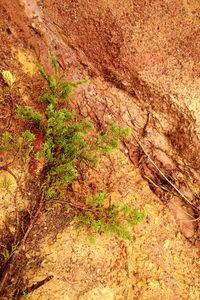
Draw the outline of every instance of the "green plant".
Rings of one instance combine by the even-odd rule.
[[[12,184],[11,180],[10,179],[10,178],[5,175],[3,176],[1,176],[0,181],[0,189],[8,189]]]
[[[35,111],[29,107],[21,106],[22,105],[17,105],[16,108],[16,116],[19,118],[23,119],[27,121],[31,121],[33,123],[41,129],[42,123],[42,115],[38,112]]]
[[[113,204],[109,204],[107,208],[104,204],[107,197],[106,193],[99,193],[93,196],[86,196],[86,206],[82,212],[77,214],[74,218],[74,222],[78,225],[79,228],[85,226],[89,229],[90,234],[89,238],[91,242],[95,241],[93,235],[95,232],[101,233],[105,233],[108,237],[112,234],[120,238],[132,240],[132,235],[131,230],[140,222],[144,220],[146,213],[141,211],[132,210],[129,206],[125,205],[121,206]]]
[[[4,264],[8,263],[7,262],[11,257],[17,249],[18,245],[19,244],[14,244],[16,245],[12,245],[11,250],[5,249],[1,252],[1,254],[3,257]]]
[[[5,165],[6,166],[10,164],[10,163],[18,160],[18,163],[23,165],[28,162],[29,162],[30,158],[30,155],[33,149],[33,143],[35,139],[35,135],[30,131],[26,130],[17,136],[12,135],[10,132],[6,131],[3,134],[1,138],[0,145],[0,153],[4,154],[5,160],[9,160],[8,161]],[[6,153],[8,154],[6,156],[5,153]],[[11,159],[12,156],[12,161]]]
[[[107,132],[95,134],[94,127],[88,118],[86,118],[80,121],[76,121],[76,113],[66,108],[68,105],[68,97],[77,86],[88,81],[88,79],[75,82],[65,81],[63,73],[60,77],[58,73],[58,65],[55,57],[51,55],[52,74],[49,77],[42,66],[38,66],[40,73],[46,81],[48,85],[48,90],[40,97],[40,101],[44,101],[45,111],[44,116],[29,107],[17,106],[16,111],[18,118],[24,119],[30,123],[33,123],[35,127],[43,132],[44,140],[43,147],[37,154],[37,159],[45,159],[45,166],[43,172],[43,179],[41,183],[41,187],[45,194],[46,199],[53,198],[64,197],[67,185],[77,178],[79,170],[78,165],[84,163],[96,168],[98,164],[98,157],[100,152],[111,153],[113,149],[118,148],[120,136],[127,136],[127,129],[120,129],[116,123],[111,123]],[[64,102],[65,102],[65,108],[59,108]]]
[[[21,300],[28,300],[29,298],[29,297],[28,293],[24,293],[21,298]]]
[[[25,130],[22,134],[16,137],[12,136],[12,134],[7,131],[4,132],[2,136],[0,147],[0,150],[3,151],[8,151],[12,150],[21,151],[19,150],[23,148],[22,147],[26,148],[34,141],[35,137],[35,135],[28,130]]]
[[[3,134],[1,147],[8,150],[14,146],[18,151],[26,148],[27,153],[32,156],[35,160],[42,160],[44,164],[40,181],[40,187],[46,201],[50,199],[54,200],[66,198],[67,187],[79,174],[80,170],[79,166],[82,164],[95,168],[98,166],[98,161],[101,153],[108,155],[114,150],[118,148],[121,137],[126,138],[130,135],[130,128],[121,128],[114,122],[108,125],[107,131],[97,133],[91,121],[87,118],[77,121],[76,112],[69,107],[69,95],[81,84],[88,82],[88,78],[74,82],[66,80],[64,74],[59,75],[58,68],[58,64],[54,56],[50,55],[52,70],[52,74],[48,75],[42,66],[38,66],[39,72],[47,83],[47,91],[38,99],[44,104],[44,112],[38,112],[30,107],[18,105],[16,107],[16,114],[18,118],[26,121],[30,128],[15,139],[8,131]],[[83,213],[79,211],[79,214],[75,216],[74,221],[80,225],[87,225],[92,231],[103,232],[107,234],[113,233],[119,237],[124,238],[131,239],[130,226],[134,227],[144,217],[144,213],[132,210],[126,206],[118,206],[113,204],[106,208],[104,206],[106,195],[101,193],[94,196],[88,196],[86,199],[87,212]],[[35,131],[41,132],[42,136],[42,142],[41,149],[33,153],[33,149],[35,140]]]

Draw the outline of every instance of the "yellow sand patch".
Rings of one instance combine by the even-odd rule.
[[[35,59],[31,52],[29,52],[19,49],[13,49],[13,52],[15,56],[16,56],[20,63],[22,67],[23,72],[31,76],[36,75],[34,74],[38,71],[37,70]]]
[[[8,216],[13,219],[14,218],[15,220],[15,210],[16,212],[15,202],[16,200],[17,206],[19,211],[23,210],[27,205],[28,204],[26,199],[21,197],[20,193],[17,193],[17,184],[13,176],[7,172],[5,171],[0,171],[0,229],[4,228],[5,224],[5,222]],[[15,173],[19,172],[19,170],[14,170],[13,173]],[[11,232],[14,231],[14,228],[10,227]]]
[[[9,214],[9,215],[13,213],[15,209],[14,204],[14,194],[17,187],[16,183],[14,179],[11,175],[4,171],[1,171],[0,174],[0,228],[3,227],[4,223],[6,219],[7,214]]]
[[[16,187],[16,183],[13,177],[8,173],[4,171],[1,171],[0,174],[0,189],[2,190],[6,190],[7,188],[11,188]]]
[[[25,89],[23,85],[21,84],[19,84],[18,87],[18,91],[20,95],[24,102],[26,102],[28,105],[29,99],[29,98],[25,91]]]

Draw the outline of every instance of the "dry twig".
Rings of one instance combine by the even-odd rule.
[[[183,200],[187,203],[196,211],[200,212],[200,209],[194,206],[191,202],[180,190],[174,183],[172,183],[157,165],[152,159],[149,154],[145,149],[144,147],[137,137],[134,133],[133,131],[132,134],[132,135],[135,140],[139,146],[140,148],[151,163],[163,178],[170,184]],[[131,121],[131,122],[133,126],[134,124],[131,117]],[[131,116],[129,109],[128,111],[130,118]]]
[[[16,259],[18,258],[22,251],[28,237],[40,213],[43,206],[44,200],[44,195],[43,193],[38,203],[38,206],[36,211],[33,217],[30,221],[29,225],[26,231],[24,236],[21,241],[17,249],[8,261],[2,274],[0,280],[0,295],[2,294],[4,290],[7,283],[12,275],[15,264]]]

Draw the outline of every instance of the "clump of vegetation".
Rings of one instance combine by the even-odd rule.
[[[13,245],[12,246],[10,252],[8,249],[4,249],[4,251],[0,254],[3,256],[4,264],[8,263],[7,262],[12,256],[17,249],[18,244],[17,246],[17,244]]]
[[[130,128],[120,128],[115,122],[111,122],[108,127],[107,131],[97,133],[91,121],[87,118],[77,121],[76,111],[70,110],[68,101],[71,94],[79,85],[88,82],[88,78],[83,80],[74,82],[66,80],[64,74],[60,75],[56,58],[51,54],[52,75],[48,75],[42,66],[38,66],[39,72],[47,83],[49,89],[38,99],[44,104],[44,112],[40,112],[26,106],[16,105],[16,113],[17,117],[27,122],[29,129],[24,132],[15,141],[9,132],[5,132],[2,139],[2,149],[11,149],[15,143],[19,149],[20,147],[28,149],[28,155],[32,155],[36,160],[42,160],[44,163],[40,183],[40,189],[44,196],[45,201],[60,199],[66,199],[67,194],[67,186],[78,177],[80,171],[79,164],[84,164],[90,167],[97,168],[99,159],[101,153],[107,155],[119,147],[120,138],[127,138],[130,134]],[[126,206],[118,206],[114,204],[105,207],[104,204],[106,198],[105,194],[101,193],[94,196],[88,196],[86,199],[87,210],[79,210],[74,219],[74,222],[79,225],[85,225],[92,230],[100,233],[104,232],[108,235],[112,233],[121,238],[131,239],[131,234],[129,228],[134,226],[144,218],[144,213],[135,211]],[[42,145],[40,151],[33,151],[36,130],[42,132]]]
[[[6,131],[3,134],[1,139],[0,148],[0,154],[3,153],[7,153],[7,154],[4,159],[4,164],[3,168],[1,165],[1,169],[7,169],[7,167],[15,161],[18,161],[19,164],[24,165],[28,163],[30,159],[30,154],[32,153],[33,147],[33,142],[35,139],[35,135],[29,130],[25,130],[21,135],[17,136],[13,136],[10,132]]]
[[[132,209],[126,205],[121,206],[114,204],[110,204],[106,207],[105,203],[107,196],[105,193],[98,193],[97,195],[91,196],[86,197],[86,206],[84,211],[80,213],[75,216],[74,221],[79,227],[86,226],[90,233],[91,238],[95,232],[104,233],[108,236],[112,234],[120,238],[132,240],[132,234],[130,229],[133,229],[137,223],[141,222],[145,217],[145,212],[141,211],[137,211]]]

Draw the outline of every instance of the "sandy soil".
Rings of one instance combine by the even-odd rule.
[[[197,48],[199,29],[199,1],[173,1],[165,2],[157,0],[153,4],[149,1],[137,2],[126,0],[122,7],[117,1],[95,1],[95,5],[89,1],[38,1],[38,7],[31,1],[1,2],[0,7],[1,41],[0,62],[0,71],[7,68],[15,74],[17,81],[11,92],[0,77],[1,121],[0,128],[2,133],[7,126],[14,132],[20,131],[20,125],[14,117],[8,101],[11,93],[15,102],[24,103],[40,109],[36,101],[43,88],[42,82],[36,73],[35,62],[40,61],[47,66],[47,52],[49,47],[56,53],[59,63],[72,79],[79,79],[87,75],[91,75],[92,83],[78,91],[71,100],[83,116],[89,114],[92,120],[101,127],[113,117],[122,125],[129,125],[158,167],[187,197],[195,207],[199,207],[200,186],[199,182],[198,127],[199,106],[197,100],[199,96],[199,53]],[[23,255],[17,263],[13,276],[4,299],[16,299],[12,296],[16,289],[23,290],[49,278],[43,285],[23,297],[32,300],[49,300],[60,299],[65,300],[166,299],[182,299],[199,300],[200,291],[199,270],[200,270],[198,249],[199,241],[198,223],[193,220],[199,215],[194,207],[185,202],[164,179],[139,146],[134,137],[116,153],[111,160],[105,160],[98,172],[88,172],[83,188],[88,187],[88,182],[94,181],[100,190],[107,189],[112,201],[119,203],[128,203],[134,208],[146,210],[148,218],[135,229],[133,242],[129,243],[112,238],[108,240],[104,235],[100,235],[95,246],[88,242],[86,232],[78,235],[73,224],[69,223],[68,214],[58,205],[40,216],[23,250]],[[14,180],[9,195],[7,189],[0,189],[0,202],[1,250],[3,251],[15,232],[16,212],[12,195],[17,187]],[[27,194],[26,201],[31,199],[31,181],[26,185],[27,168],[24,168],[23,184]],[[9,240],[6,240],[5,228],[10,226]],[[22,172],[16,172],[16,167],[12,169],[20,176]],[[81,189],[76,182],[74,188]],[[1,105],[6,98],[6,105]],[[10,124],[10,113],[13,119]],[[10,218],[6,224],[8,214]]]
[[[53,274],[54,278],[31,294],[29,299],[33,300],[38,299],[68,299],[72,300],[79,299],[89,300],[106,299],[198,299],[200,290],[199,271],[199,259],[197,251],[190,245],[180,233],[174,219],[158,199],[153,195],[148,186],[143,180],[137,170],[132,167],[123,153],[116,153],[113,159],[113,172],[111,176],[112,187],[111,198],[115,203],[127,203],[138,209],[144,209],[148,215],[147,220],[136,228],[134,235],[134,241],[130,243],[113,239],[106,239],[105,235],[98,238],[96,244],[92,245],[88,242],[86,233],[78,235],[72,224],[57,235],[50,233],[42,237],[36,252],[32,247],[27,252],[28,264],[25,270],[26,276],[30,285]],[[43,220],[42,227],[47,229],[50,216],[47,215]],[[39,268],[34,267],[39,255],[42,259]]]

